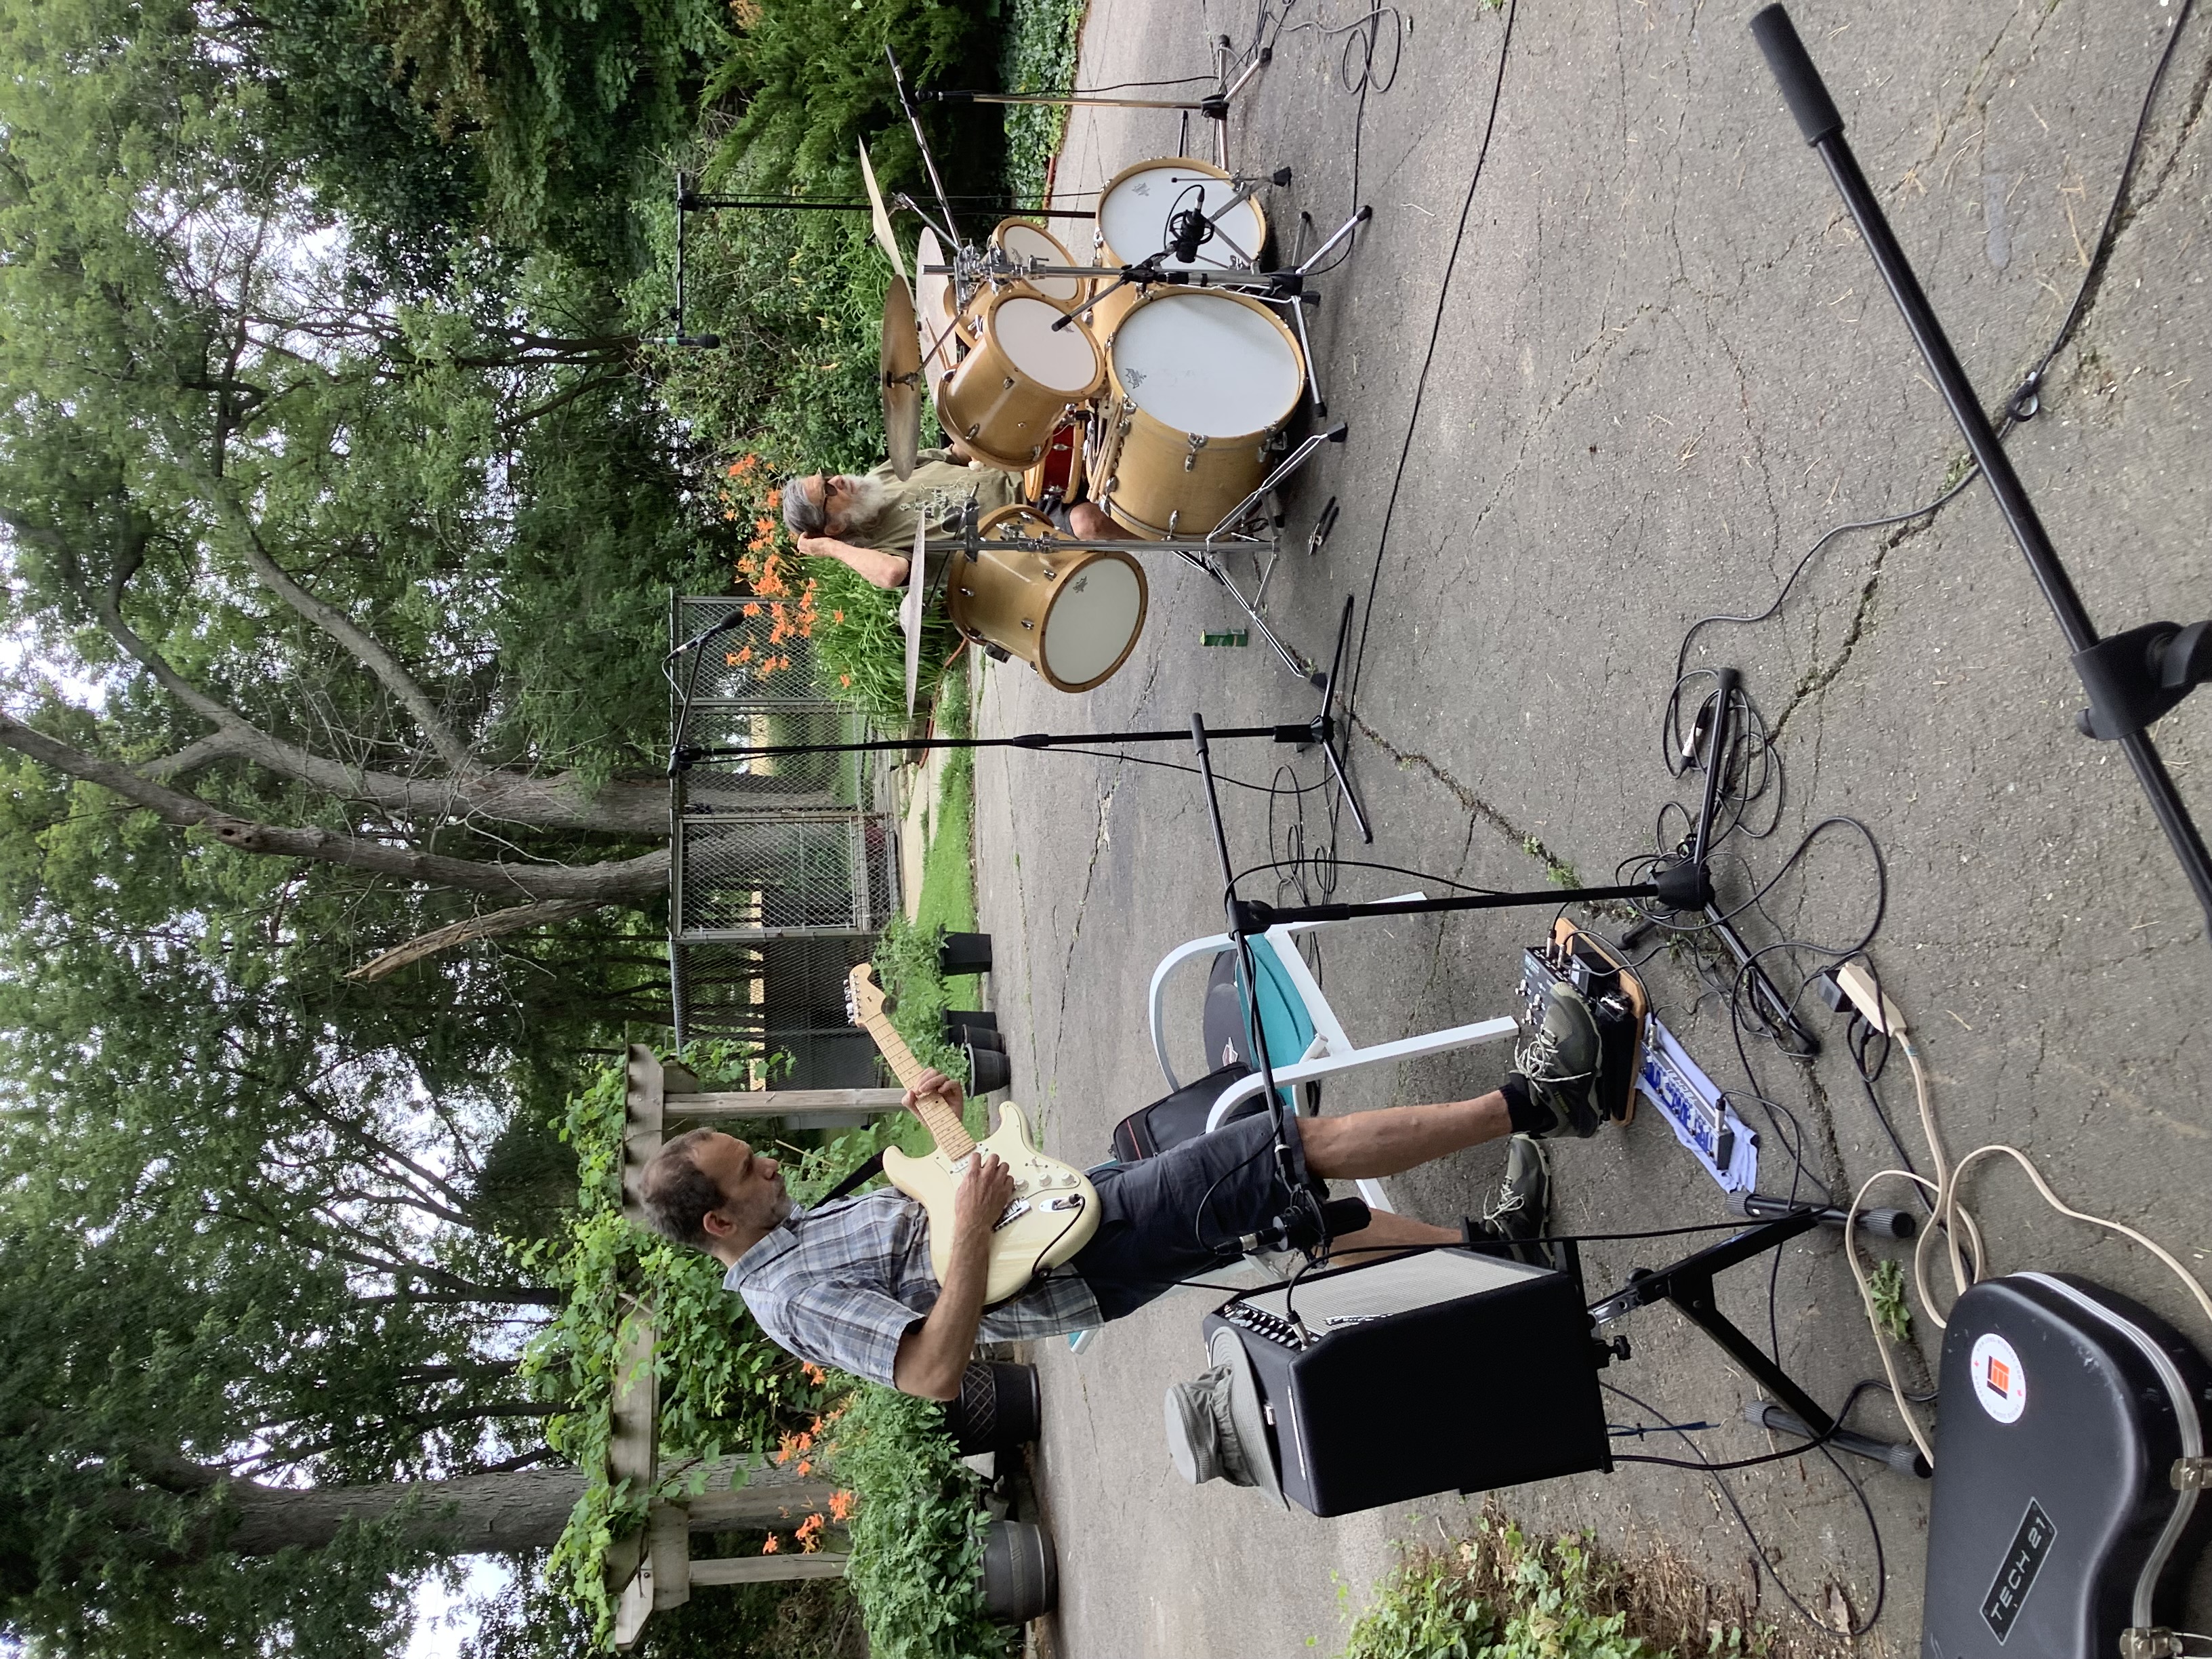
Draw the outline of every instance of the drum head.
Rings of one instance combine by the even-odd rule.
[[[1051,265],[1069,265],[1076,263],[1059,240],[1041,227],[1023,221],[1014,220],[1002,222],[994,233],[993,240],[1012,258],[1024,260],[1040,258]],[[1063,304],[1072,303],[1081,295],[1084,285],[1083,278],[1024,276],[1022,280],[1048,298]]]
[[[1054,329],[1068,314],[1043,300],[1013,293],[994,303],[987,325],[993,338],[1013,366],[1038,385],[1073,399],[1089,394],[1097,384],[1100,366],[1097,348],[1087,328],[1079,320],[1062,329]]]
[[[1235,189],[1218,171],[1185,160],[1167,160],[1132,169],[1119,177],[1101,198],[1097,210],[1097,234],[1119,263],[1133,263],[1169,247],[1168,220],[1172,213],[1201,208],[1210,217],[1218,213]],[[1258,259],[1265,234],[1263,221],[1255,204],[1247,200],[1219,216],[1218,233],[1188,263],[1170,257],[1162,263],[1168,269],[1219,268],[1243,265]]]
[[[1146,609],[1146,588],[1140,566],[1125,554],[1101,551],[1063,569],[1037,645],[1037,667],[1048,684],[1061,690],[1084,690],[1110,675],[1127,655],[1140,631]]]
[[[1268,432],[1290,417],[1304,389],[1304,371],[1294,343],[1269,311],[1227,294],[1167,290],[1138,304],[1121,322],[1110,344],[1114,374],[1123,395],[1170,428],[1217,439]]]

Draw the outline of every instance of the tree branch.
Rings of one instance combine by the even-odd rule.
[[[460,945],[568,920],[599,908],[587,901],[560,900],[502,908],[429,931],[380,954],[343,975],[348,981],[373,982],[409,965]]]
[[[410,882],[528,901],[581,900],[593,906],[634,903],[656,895],[665,886],[672,854],[665,848],[624,860],[589,866],[487,862],[451,857],[318,828],[277,825],[235,817],[197,797],[144,776],[127,766],[91,756],[0,712],[0,743],[67,775],[98,785],[179,829],[200,829],[234,850],[332,864]]]

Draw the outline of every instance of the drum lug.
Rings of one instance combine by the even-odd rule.
[[[1205,448],[1208,441],[1207,435],[1201,434],[1191,434],[1188,438],[1188,447],[1183,465],[1186,473],[1194,471],[1200,452]]]
[[[1179,531],[1180,508],[1170,511],[1167,526],[1167,535],[1171,538],[1176,536]]]
[[[1042,574],[1045,580],[1048,581],[1056,580],[1057,572],[1048,565],[1042,568]]]
[[[1002,377],[1002,390],[1011,390],[1014,388],[1016,382],[1011,376]]]
[[[1011,653],[1004,647],[993,643],[984,642],[982,648],[985,655],[992,660],[1004,662],[1011,660]]]
[[[1021,627],[1025,630],[1031,630],[1034,627],[1034,623],[1032,619],[1024,617],[1021,621]]]

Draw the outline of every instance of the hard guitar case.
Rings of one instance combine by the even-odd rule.
[[[2130,1299],[2071,1275],[2027,1272],[1987,1281],[1966,1291],[1951,1312],[1943,1345],[1921,1659],[2151,1659],[2166,1649],[2150,1632],[2172,1624],[2212,1513],[2198,1491],[2208,1477],[2203,1423],[2212,1410],[2212,1365],[2171,1327]]]

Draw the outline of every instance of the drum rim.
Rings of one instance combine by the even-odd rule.
[[[1231,301],[1259,313],[1270,321],[1291,350],[1297,377],[1289,407],[1271,423],[1243,433],[1207,435],[1207,444],[1233,445],[1275,433],[1294,417],[1306,394],[1307,363],[1294,331],[1269,307],[1252,296],[1224,289],[1162,288],[1137,300],[1117,322],[1115,333],[1109,337],[1105,351],[1108,388],[1117,416],[1133,420],[1139,416],[1164,432],[1188,432],[1188,428],[1174,427],[1132,400],[1114,368],[1112,348],[1127,322],[1146,306],[1175,300]]]
[[[1096,230],[1093,237],[1097,250],[1115,257],[1101,263],[1110,266],[1126,264],[1127,260],[1105,239],[1103,210],[1105,202],[1121,184],[1138,173],[1168,167],[1188,167],[1224,183],[1232,182],[1232,174],[1215,164],[1189,156],[1155,157],[1131,164],[1112,177],[1100,191],[1094,204]],[[1264,247],[1271,227],[1265,210],[1255,194],[1245,204],[1255,216],[1261,232],[1259,242]],[[1252,250],[1255,261],[1260,256],[1259,246]],[[1206,268],[1170,266],[1173,269]]]
[[[1051,689],[1066,693],[1079,693],[1092,689],[1113,676],[1127,661],[1142,635],[1149,612],[1149,584],[1142,562],[1132,553],[1117,548],[1076,550],[1074,563],[1063,568],[1037,618],[1036,630],[1037,659],[1030,665]],[[1054,673],[1043,664],[1043,641],[1052,614],[1066,589],[1063,580],[1100,559],[1115,560],[1128,566],[1136,579],[1138,605],[1129,637],[1116,657],[1099,674],[1082,682],[1066,682]],[[1012,516],[1021,515],[1040,521],[1054,537],[1063,534],[1040,509],[1026,502],[1014,502],[984,515],[977,522],[978,537]]]

